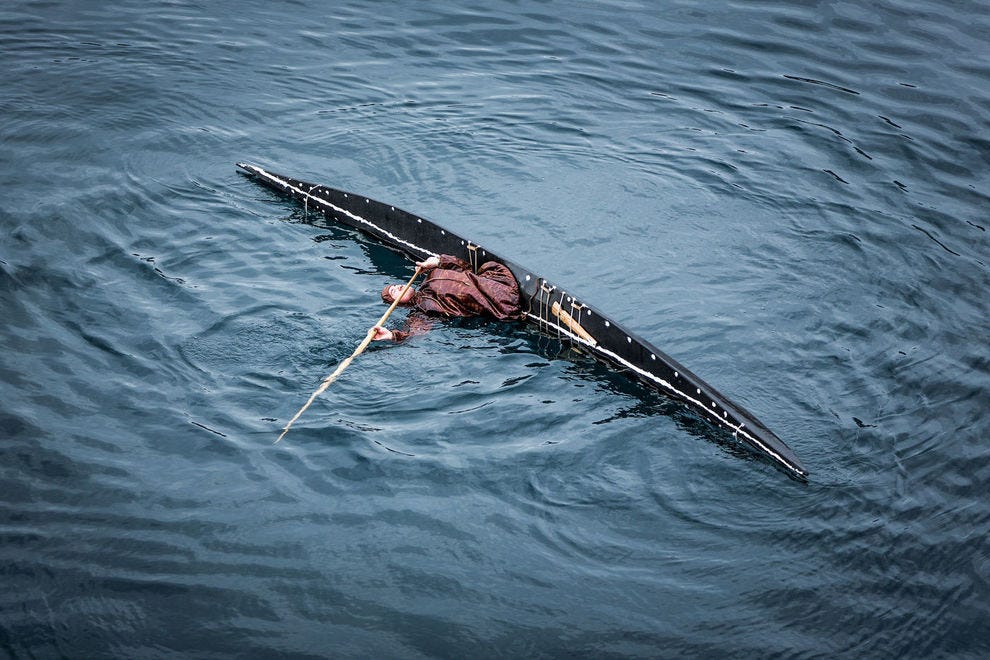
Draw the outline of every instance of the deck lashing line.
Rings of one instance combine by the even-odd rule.
[[[527,315],[531,314],[533,310],[533,302],[539,293],[539,287],[534,287],[532,292],[528,297],[528,310],[523,314]],[[531,277],[527,274],[527,280]]]
[[[576,323],[579,328],[583,328],[582,319],[582,315],[585,305],[578,303],[573,296],[569,298],[571,310],[571,314],[572,320],[575,316],[574,311],[577,310],[577,318]]]
[[[540,306],[539,317],[540,321],[550,326],[556,325],[550,321],[551,305],[551,296],[553,292],[557,287],[555,286],[549,286],[545,279],[541,279],[539,288],[540,292],[539,297]],[[560,335],[558,331],[558,340]]]
[[[308,202],[310,197],[313,190],[319,187],[318,185],[313,185],[307,193],[304,199],[304,215],[308,221]]]
[[[468,241],[466,246],[469,252],[469,259],[472,270],[476,275],[478,272],[479,264],[477,252],[479,246],[474,244],[470,241]]]

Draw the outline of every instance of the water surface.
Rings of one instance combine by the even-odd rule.
[[[988,460],[988,163],[990,159],[990,10],[978,2],[688,3],[448,3],[440,7],[344,3],[17,2],[0,9],[4,197],[0,209],[0,430],[0,557],[6,585],[0,600],[0,650],[11,657],[300,656],[984,657],[990,652]],[[671,402],[523,327],[472,322],[445,324],[401,347],[377,348],[357,361],[277,446],[273,438],[321,379],[351,352],[383,309],[376,295],[385,282],[408,278],[408,263],[347,230],[328,227],[235,173],[236,160],[358,192],[427,216],[566,286],[669,353],[763,420],[797,452],[812,475],[797,483]]]

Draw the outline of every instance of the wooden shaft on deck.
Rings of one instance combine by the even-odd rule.
[[[597,341],[567,312],[563,310],[558,302],[554,302],[551,307],[552,313],[574,334],[588,342],[593,346],[597,346]]]

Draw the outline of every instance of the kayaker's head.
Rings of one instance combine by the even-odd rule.
[[[381,296],[384,302],[391,304],[402,291],[404,286],[400,284],[392,284],[384,287],[382,291]],[[411,305],[415,292],[411,286],[406,292],[399,304],[402,305]]]

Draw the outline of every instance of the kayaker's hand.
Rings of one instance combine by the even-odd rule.
[[[393,333],[389,330],[381,326],[374,326],[372,329],[373,334],[372,339],[374,341],[393,340]]]
[[[416,265],[419,268],[426,271],[436,268],[440,265],[440,259],[436,256],[432,256],[422,262],[417,262]]]

